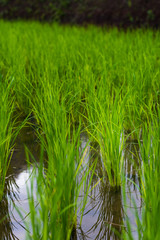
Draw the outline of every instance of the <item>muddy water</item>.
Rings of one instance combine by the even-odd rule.
[[[80,216],[77,217],[77,228],[74,232],[73,237],[74,240],[87,240],[120,239],[116,233],[122,234],[121,233],[126,227],[125,219],[127,215],[132,223],[133,227],[134,238],[137,239],[137,235],[136,226],[134,218],[134,207],[131,199],[134,198],[140,215],[142,205],[139,192],[135,186],[130,180],[134,181],[139,186],[139,180],[138,175],[133,163],[137,158],[133,159],[133,154],[130,152],[135,152],[135,148],[138,146],[135,141],[129,141],[124,152],[125,164],[126,185],[127,201],[127,206],[124,206],[121,188],[116,191],[108,185],[107,180],[103,179],[102,182],[103,170],[103,166],[99,147],[94,143],[90,142],[85,151],[85,161],[91,165],[96,158],[97,162],[96,174],[94,174],[91,187],[87,199],[87,203],[85,208],[81,226],[80,223]],[[30,176],[32,172],[32,168],[28,169],[25,154],[24,143],[30,150],[36,159],[38,159],[40,150],[35,138],[31,132],[26,129],[19,137],[15,146],[14,152],[6,179],[5,194],[3,199],[0,204],[0,219],[4,219],[0,224],[0,240],[6,240],[15,239],[24,240],[27,229],[26,230],[23,221],[19,216],[16,209],[23,210],[23,217],[26,221],[29,214],[28,198],[27,196],[26,185],[30,186]],[[85,148],[88,141],[87,136],[83,135],[81,137],[82,143],[80,151],[81,151]],[[84,193],[81,193],[80,199],[83,198]]]

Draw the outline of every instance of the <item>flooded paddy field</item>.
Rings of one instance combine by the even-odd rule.
[[[148,239],[160,239],[160,230],[158,226],[160,210],[160,126],[159,122],[160,116],[160,64],[159,57],[160,53],[159,32],[148,29],[125,30],[99,28],[92,26],[85,27],[67,26],[60,26],[56,24],[43,24],[35,22],[12,22],[0,21],[0,127],[0,240],[14,239],[25,240],[59,240]]]
[[[127,215],[132,223],[132,228],[133,236],[137,239],[137,232],[134,213],[135,206],[133,204],[132,199],[136,200],[136,205],[139,209],[139,216],[141,216],[142,205],[142,201],[139,190],[135,186],[133,183],[139,185],[138,173],[130,160],[132,156],[131,151],[135,151],[135,142],[128,142],[124,153],[125,163],[125,170],[126,186],[125,190],[127,195],[127,206],[124,205],[122,189],[115,190],[109,186],[107,179],[103,181],[102,179],[103,163],[101,157],[100,150],[97,144],[90,142],[87,148],[86,147],[89,140],[87,134],[81,134],[81,145],[79,150],[80,152],[86,149],[85,153],[85,163],[90,164],[97,158],[97,163],[94,176],[92,180],[81,224],[80,223],[81,215],[77,214],[77,224],[72,234],[71,239],[77,240],[86,239],[119,239],[117,232],[121,234],[126,228],[125,217]],[[37,168],[30,167],[26,161],[26,154],[24,144],[33,154],[38,163],[40,148],[32,129],[26,129],[21,132],[16,141],[14,152],[6,177],[4,193],[4,196],[1,202],[1,219],[5,218],[0,225],[0,239],[25,239],[26,235],[26,232],[31,231],[31,228],[27,229],[25,221],[30,225],[30,221],[29,217],[30,213],[29,204],[29,200],[27,192],[27,188],[31,188],[31,179],[34,175],[35,179]],[[79,201],[86,196],[83,190],[79,196]],[[36,208],[38,209],[39,205],[35,193],[34,198]],[[35,192],[37,188],[35,181],[33,185]],[[21,217],[18,211],[21,211],[22,216]],[[91,176],[88,176],[88,183]]]

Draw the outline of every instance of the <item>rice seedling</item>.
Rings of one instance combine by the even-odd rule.
[[[13,127],[11,119],[12,119],[12,116],[14,104],[14,100],[9,96],[10,94],[10,92],[11,84],[7,85],[7,80],[5,83],[1,77],[0,86],[0,101],[1,105],[0,106],[0,200],[2,199],[4,188],[5,183],[5,179],[7,171],[11,157],[10,151],[13,146],[11,145],[13,144],[12,141],[13,136],[12,131]]]
[[[122,151],[124,147],[124,132],[123,125],[124,113],[123,109],[124,104],[124,100],[122,100],[120,95],[117,91],[110,99],[104,97],[101,102],[96,96],[92,99],[92,104],[94,100],[94,108],[88,103],[89,116],[89,120],[94,129],[94,132],[90,134],[99,144],[101,152],[103,165],[104,165],[104,176],[106,171],[107,176],[110,186],[118,188],[121,184],[121,176],[123,168],[123,156]],[[92,116],[94,111],[94,117]]]

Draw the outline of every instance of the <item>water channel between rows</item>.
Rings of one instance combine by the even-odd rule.
[[[82,223],[80,226],[80,216],[77,216],[77,227],[74,233],[73,240],[103,240],[119,239],[113,228],[120,233],[125,229],[125,217],[128,216],[130,221],[132,224],[132,230],[134,234],[134,239],[137,239],[136,222],[135,224],[134,208],[132,199],[134,199],[140,215],[141,215],[142,202],[140,196],[140,194],[137,188],[132,182],[133,180],[139,187],[139,181],[138,174],[133,163],[136,160],[133,153],[138,146],[135,141],[128,141],[124,152],[125,166],[126,184],[127,206],[124,206],[122,193],[122,189],[115,191],[104,181],[100,181],[99,180],[102,176],[102,160],[98,146],[91,142],[85,151],[85,160],[90,165],[90,161],[94,161],[94,158],[98,159],[96,170],[96,174],[93,176],[91,187],[92,191],[89,192],[87,200],[87,204],[83,216]],[[24,130],[17,139],[13,155],[6,178],[5,191],[5,195],[3,199],[0,203],[0,219],[4,219],[0,224],[0,240],[25,240],[27,228],[26,230],[23,220],[18,214],[17,209],[21,211],[26,222],[29,215],[29,209],[27,191],[27,185],[29,189],[31,179],[30,176],[32,168],[29,169],[26,160],[24,145],[25,144],[33,154],[38,161],[40,149],[38,142],[36,143],[34,135],[31,131]],[[80,151],[84,150],[88,141],[87,137],[84,133],[81,137],[81,146]],[[81,193],[79,198],[82,199],[85,193]],[[35,196],[35,204],[39,205],[36,202],[36,194]],[[100,182],[93,188],[93,187],[98,181]],[[34,186],[36,190],[36,182]]]

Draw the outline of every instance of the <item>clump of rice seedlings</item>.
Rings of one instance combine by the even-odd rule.
[[[102,159],[107,175],[110,185],[114,187],[119,187],[121,184],[121,175],[123,168],[123,156],[122,151],[124,146],[123,119],[123,114],[122,103],[120,98],[116,96],[115,100],[111,103],[111,107],[105,108],[101,108],[100,106],[99,119],[99,128],[97,133],[98,141],[100,145],[102,157]]]
[[[46,240],[55,238],[60,240],[61,239],[72,239],[71,236],[75,237],[74,234],[74,229],[76,229],[77,221],[77,211],[79,210],[84,211],[84,206],[85,202],[81,202],[78,199],[79,194],[84,185],[82,183],[86,181],[89,169],[81,179],[81,181],[79,177],[83,169],[82,165],[84,160],[83,155],[79,156],[79,151],[77,147],[81,144],[77,144],[77,135],[76,138],[69,143],[65,153],[70,153],[61,164],[62,158],[59,158],[59,165],[58,169],[52,168],[48,169],[48,161],[53,161],[53,155],[51,160],[51,158],[47,156],[47,163],[44,162],[45,154],[40,156],[42,157],[40,163],[38,167],[38,173],[34,176],[31,184],[28,188],[29,206],[30,211],[29,222],[25,221],[26,227],[29,231],[26,235],[26,239],[37,239],[41,238]],[[32,183],[36,181],[37,188],[35,193],[35,191]],[[57,174],[54,173],[57,169]],[[74,140],[76,140],[76,144],[75,145]],[[74,166],[74,169],[70,167]]]
[[[113,187],[118,188],[121,184],[121,175],[123,168],[123,156],[122,152],[124,145],[124,131],[123,127],[124,111],[124,102],[125,100],[121,98],[121,95],[118,91],[113,94],[113,96],[109,98],[105,96],[101,101],[95,96],[92,100],[92,105],[88,104],[88,113],[90,125],[92,126],[92,130],[90,133],[92,136],[98,143],[100,147],[101,155],[104,168],[104,176],[106,175],[108,179],[109,184]]]
[[[89,170],[84,175],[81,180],[78,176],[82,169],[84,156],[79,153],[80,141],[80,132],[81,126],[80,121],[78,129],[71,125],[70,118],[66,110],[66,101],[60,100],[59,90],[55,83],[54,88],[49,81],[42,82],[41,83],[41,88],[37,89],[36,102],[35,100],[34,112],[40,127],[38,134],[41,144],[44,149],[46,154],[42,157],[40,166],[38,167],[37,188],[36,197],[39,203],[38,210],[35,209],[34,198],[34,193],[33,186],[31,186],[31,191],[29,191],[30,200],[31,222],[31,234],[28,234],[28,239],[39,239],[40,237],[45,240],[52,239],[70,239],[72,233],[72,229],[76,226],[76,213],[79,206],[78,201],[79,192],[85,180]],[[41,95],[41,90],[45,94]]]
[[[12,116],[14,104],[14,100],[11,98],[10,97],[10,92],[11,84],[4,80],[4,83],[1,78],[0,85],[0,132],[0,200],[2,199],[4,188],[5,183],[5,179],[7,171],[11,157],[10,153],[12,146],[11,146],[13,134],[12,133],[13,126],[12,125]]]

